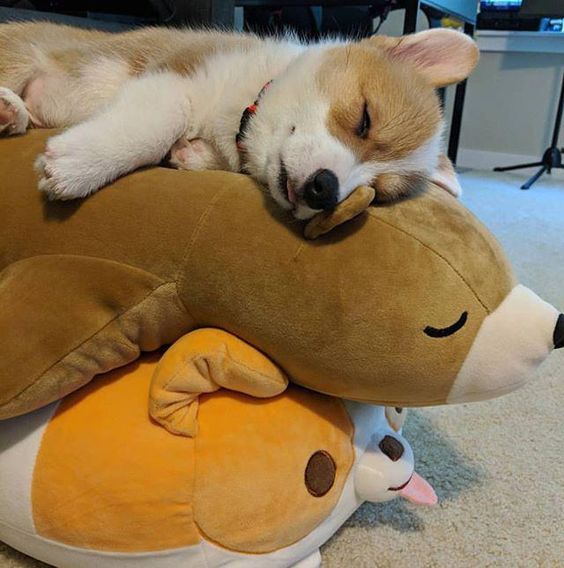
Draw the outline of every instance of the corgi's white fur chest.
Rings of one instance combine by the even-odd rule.
[[[186,86],[191,105],[191,123],[186,134],[188,138],[201,138],[213,145],[222,155],[234,172],[240,169],[240,155],[235,144],[235,137],[238,131],[243,110],[255,100],[262,87],[281,73],[306,49],[303,45],[292,41],[280,42],[272,41],[264,44],[252,51],[240,51],[232,53],[220,53],[212,56],[191,76],[186,78]]]

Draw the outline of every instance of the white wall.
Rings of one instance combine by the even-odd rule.
[[[564,67],[564,54],[520,53],[513,52],[501,53],[485,52],[482,56],[477,68],[468,82],[461,137],[461,147],[472,149],[515,154],[538,155],[548,146],[552,133],[562,74]],[[564,146],[564,133],[561,129],[559,145]]]
[[[564,54],[505,52],[483,52],[478,66],[468,82],[463,118],[460,146],[461,154],[460,164],[464,165],[464,150],[510,154],[538,157],[550,142],[564,63]],[[403,23],[403,11],[394,11],[383,25],[379,33],[390,35],[401,35]],[[450,118],[454,88],[449,88],[446,109],[447,119]],[[427,26],[426,19],[422,13],[417,26],[424,30]],[[559,145],[564,147],[564,127],[560,133]]]

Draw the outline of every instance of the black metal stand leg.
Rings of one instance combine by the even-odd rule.
[[[419,6],[419,0],[405,0],[405,14],[404,19],[403,34],[410,34],[416,31],[417,22]]]
[[[541,176],[547,169],[547,168],[545,165],[524,184],[521,187],[522,190],[526,190],[530,188]]]
[[[447,154],[453,165],[456,165],[460,136],[464,103],[466,91],[467,81],[465,80],[458,84],[456,88],[453,112]],[[474,24],[464,23],[464,33],[472,38],[474,35]]]
[[[511,170],[528,168],[533,167],[542,166],[543,162],[541,160],[540,162],[528,163],[518,165],[502,167],[496,167],[495,166],[494,171],[499,172],[509,171]]]
[[[553,168],[564,169],[564,166],[562,157],[563,151],[557,147],[559,133],[563,114],[564,98],[564,74],[563,72],[561,88],[557,109],[552,139],[550,147],[546,149],[540,162],[521,164],[511,166],[494,168],[494,171],[500,172],[539,166],[543,167],[525,183],[520,188],[525,190],[528,189],[546,172],[550,174]]]
[[[560,94],[559,101],[557,107],[557,111],[551,144],[551,148],[557,148],[558,140],[563,112],[564,102],[564,72],[562,75],[562,81]]]

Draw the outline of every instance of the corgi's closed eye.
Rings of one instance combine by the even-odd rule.
[[[363,139],[367,138],[370,130],[371,124],[371,120],[369,112],[367,103],[365,102],[364,104],[362,116],[360,121],[357,127],[356,132],[357,136]]]
[[[441,338],[446,337],[452,335],[458,331],[466,324],[468,317],[468,312],[466,311],[461,314],[461,315],[457,322],[447,327],[443,328],[437,328],[430,326],[425,327],[424,333],[431,337],[436,338]]]

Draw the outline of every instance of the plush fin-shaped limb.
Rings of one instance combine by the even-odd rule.
[[[283,392],[288,384],[288,380],[282,370],[263,354],[241,340],[227,332],[216,329],[202,329],[191,332],[180,339],[164,354],[155,371],[150,392],[150,416],[172,433],[191,437],[197,434],[198,395],[215,391],[222,387],[247,394],[259,398],[273,397]]]
[[[305,227],[304,236],[308,239],[314,239],[330,231],[335,227],[344,223],[364,212],[375,198],[375,191],[372,187],[366,186],[361,186],[356,189],[332,211],[319,213],[312,218]]]
[[[153,350],[176,339],[190,329],[191,322],[177,296],[175,282],[165,282],[156,276],[134,267],[103,259],[70,255],[47,255],[28,258],[12,264],[0,273],[0,413],[1,420],[34,410],[62,397],[91,380],[93,376],[123,365],[137,358],[141,350]]]

